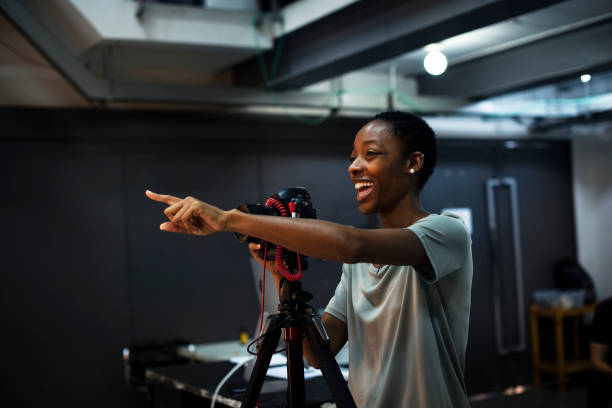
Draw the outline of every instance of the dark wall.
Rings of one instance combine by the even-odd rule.
[[[308,187],[319,217],[365,227],[371,220],[360,215],[354,202],[354,191],[346,171],[352,138],[362,121],[333,121],[315,128],[284,120],[214,117],[207,114],[0,109],[0,161],[1,209],[5,217],[2,238],[3,282],[0,291],[3,321],[2,349],[6,352],[1,383],[2,394],[16,405],[119,406],[125,403],[121,354],[123,346],[154,340],[162,342],[180,338],[198,342],[220,341],[237,338],[240,327],[253,332],[259,310],[246,246],[227,233],[201,238],[162,233],[157,227],[164,219],[163,206],[144,197],[145,189],[182,196],[193,195],[226,209],[244,202],[261,202],[280,188],[299,185]],[[340,274],[339,264],[312,260],[303,285],[315,294],[315,305],[324,306],[332,294]]]
[[[375,227],[377,219],[359,214],[347,170],[352,140],[363,120],[336,119],[314,127],[279,118],[232,117],[199,113],[178,113],[0,109],[0,178],[3,189],[0,199],[4,230],[2,237],[3,283],[0,287],[4,334],[1,345],[6,354],[1,383],[3,395],[15,405],[125,406],[121,352],[125,345],[152,340],[165,341],[181,338],[197,342],[221,341],[236,338],[240,326],[252,331],[257,319],[257,304],[247,249],[230,234],[199,238],[159,232],[163,206],[145,198],[144,189],[181,196],[192,195],[227,209],[244,202],[261,202],[280,188],[299,185],[309,188],[318,217],[360,227]],[[426,207],[432,212],[449,205],[464,206],[471,192],[482,192],[483,174],[496,174],[490,155],[478,156],[483,146],[504,157],[515,154],[492,142],[466,142],[460,146],[442,140],[439,166],[423,196]],[[545,160],[540,170],[538,157],[522,156],[533,174],[549,174],[554,183],[562,183],[561,196],[552,199],[571,201],[571,182],[565,169],[571,168],[567,144],[554,143],[546,148],[560,163],[550,168]],[[302,282],[315,296],[314,305],[324,306],[332,294],[340,275],[340,264],[313,260]],[[573,220],[565,220],[572,225],[567,247],[550,249],[549,260],[573,245]],[[549,261],[537,261],[530,273],[545,274]],[[484,240],[475,241],[475,260],[487,248]],[[472,335],[477,344],[490,342],[489,333]],[[475,289],[487,283],[476,276],[487,267],[475,271]],[[539,227],[531,221],[524,226],[528,235]],[[550,201],[547,197],[531,211],[541,211]]]
[[[61,405],[76,406],[83,402],[111,406],[118,401],[117,393],[122,389],[120,351],[129,339],[127,274],[128,248],[125,207],[122,191],[122,161],[120,157],[95,153],[80,153],[67,144],[58,152],[53,145],[46,148],[32,144],[18,148],[12,143],[2,143],[1,174],[3,191],[0,199],[4,226],[1,237],[2,257],[2,283],[0,287],[0,297],[2,304],[2,348],[3,352],[2,393],[13,406]]]

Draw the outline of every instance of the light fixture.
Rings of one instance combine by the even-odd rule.
[[[584,74],[580,76],[580,81],[581,79],[582,83],[586,83],[590,81],[591,79],[591,75],[589,74]]]
[[[519,144],[515,141],[509,140],[504,142],[504,147],[508,149],[515,149],[519,147]]]
[[[424,59],[424,67],[427,72],[432,75],[439,75],[446,71],[447,65],[447,60],[444,54],[438,50],[431,50]]]

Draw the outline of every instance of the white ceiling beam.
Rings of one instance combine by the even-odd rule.
[[[138,18],[136,14],[139,3],[132,1],[116,0],[93,1],[89,0],[68,0],[94,28],[104,40],[133,41],[145,41],[155,43],[254,49],[253,19],[256,15],[251,12],[211,9],[189,6],[146,3],[143,18]],[[272,47],[273,39],[271,30],[265,26],[258,32],[260,47],[267,50]]]
[[[282,31],[278,31],[274,34],[278,36],[292,32],[333,13],[358,1],[359,0],[300,0],[286,6],[282,11],[282,15],[284,19],[284,27]]]

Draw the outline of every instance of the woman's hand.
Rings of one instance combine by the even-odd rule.
[[[282,278],[282,275],[276,263],[275,259],[265,261],[265,268],[270,271],[278,287]],[[264,260],[262,259],[264,247],[265,244],[255,243],[250,243],[249,248],[251,255],[262,265],[264,265]],[[274,252],[270,249],[270,245],[268,243],[267,255]]]
[[[264,265],[264,261],[262,257],[264,250],[264,244],[257,243],[249,243],[249,250],[252,256],[262,265]],[[265,261],[265,268],[269,270],[272,274],[280,276],[280,272],[274,258],[273,260],[269,260]],[[268,256],[273,252],[270,248],[269,244],[266,252]]]
[[[197,235],[209,235],[224,230],[227,218],[227,212],[216,207],[191,197],[187,197],[182,199],[169,195],[158,194],[147,190],[145,195],[150,199],[167,204],[169,206],[164,210],[164,214],[168,217],[169,222],[165,222],[160,225],[160,230],[171,232],[176,232]]]

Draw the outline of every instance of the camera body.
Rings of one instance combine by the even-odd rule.
[[[237,209],[246,213],[258,215],[284,216],[298,218],[316,218],[316,211],[312,204],[311,198],[307,190],[302,187],[293,187],[283,189],[269,198],[265,205],[261,204],[240,204]],[[294,270],[298,268],[298,260],[295,252],[282,248],[282,258],[284,262],[289,270]],[[247,236],[239,233],[235,233],[236,238],[242,242],[248,242],[261,243],[260,258],[264,258],[264,247],[265,241],[256,237]],[[266,260],[274,260],[276,257],[276,245],[268,242],[266,250]],[[302,270],[307,269],[307,261],[305,256],[300,256],[300,266]]]

